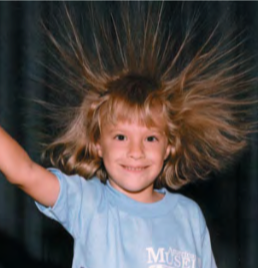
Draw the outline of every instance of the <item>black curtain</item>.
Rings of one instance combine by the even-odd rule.
[[[43,84],[34,81],[44,79],[46,75],[45,70],[38,62],[47,61],[47,53],[45,49],[45,39],[40,22],[42,18],[51,22],[54,10],[64,3],[56,2],[13,2],[0,2],[0,124],[21,144],[34,160],[40,162],[39,140],[31,126],[36,125],[45,128],[45,120],[39,121],[38,115],[43,111],[30,99],[47,99],[47,92]],[[196,200],[202,209],[210,231],[213,249],[218,267],[223,268],[258,268],[258,191],[257,142],[257,135],[254,134],[248,148],[227,170],[222,173],[214,175],[207,181],[185,187],[180,192]],[[73,242],[70,236],[56,223],[42,216],[37,210],[33,201],[20,190],[6,182],[4,178],[0,173],[0,268],[26,267],[65,268],[71,267],[73,246]],[[233,25],[245,30],[249,37],[245,45],[249,52],[254,55],[253,63],[257,64],[258,40],[258,2],[215,2],[206,1],[202,2],[165,2],[174,17],[181,9],[192,14],[193,9],[197,9],[200,17],[205,17],[207,22],[214,22],[224,16],[228,20],[223,26],[226,30]],[[75,2],[73,5],[83,12],[83,5],[89,3]],[[180,7],[178,12],[173,12],[174,8]],[[101,4],[100,8],[105,8],[105,4]],[[182,24],[186,23],[181,19]],[[107,4],[112,5],[112,1]]]

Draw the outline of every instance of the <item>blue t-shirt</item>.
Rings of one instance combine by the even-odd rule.
[[[97,177],[87,181],[78,175],[68,176],[55,169],[50,169],[60,181],[60,191],[58,199],[53,208],[47,208],[37,203],[38,208],[47,216],[61,223],[64,227],[74,238],[74,255],[72,268],[202,268],[216,268],[211,248],[209,235],[204,218],[197,204],[191,200],[178,194],[172,194],[164,189],[160,191],[165,194],[163,199],[155,203],[140,203],[126,196],[115,189],[108,182],[105,186]]]

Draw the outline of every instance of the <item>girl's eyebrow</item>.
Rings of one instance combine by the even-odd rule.
[[[164,134],[165,133],[164,129],[153,127],[155,128],[149,128],[148,130],[151,132],[155,133]]]
[[[162,136],[166,136],[165,133],[166,132],[159,131],[155,132],[157,131],[153,132],[152,132],[147,136],[157,136],[161,137]]]
[[[114,132],[127,132],[125,131],[127,130],[123,129],[113,126],[109,126],[109,132],[113,133]]]

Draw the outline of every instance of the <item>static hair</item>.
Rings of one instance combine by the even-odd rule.
[[[252,114],[255,103],[252,99],[252,88],[255,80],[251,76],[250,60],[244,53],[241,36],[232,31],[221,34],[219,22],[204,39],[195,40],[195,32],[202,27],[196,16],[181,34],[166,21],[164,3],[120,2],[114,12],[108,9],[101,15],[92,7],[89,11],[89,21],[82,21],[85,32],[80,32],[75,18],[67,7],[60,27],[61,37],[56,37],[46,26],[45,28],[55,50],[52,55],[56,63],[49,70],[54,80],[60,80],[60,84],[54,83],[48,86],[59,94],[59,106],[50,106],[56,129],[54,139],[47,145],[45,153],[50,157],[52,164],[68,174],[76,173],[88,179],[97,176],[104,182],[109,179],[102,161],[98,155],[96,146],[101,134],[102,122],[114,123],[118,120],[137,121],[148,126],[158,126],[161,121],[165,122],[165,131],[169,143],[173,149],[165,162],[160,174],[155,183],[156,187],[166,186],[175,190],[192,181],[206,178],[210,173],[225,168],[247,144],[248,136],[254,129]],[[75,98],[76,105],[70,105]]]

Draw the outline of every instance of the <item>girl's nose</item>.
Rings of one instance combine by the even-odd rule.
[[[144,148],[142,142],[140,142],[132,141],[131,143],[130,141],[128,152],[128,156],[134,159],[140,159],[144,157]]]

